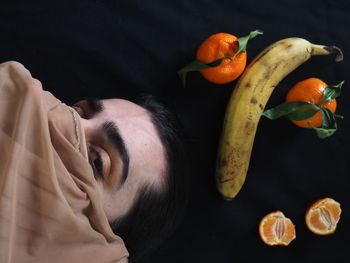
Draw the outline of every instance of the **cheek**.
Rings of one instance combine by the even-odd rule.
[[[135,200],[136,192],[134,188],[129,188],[124,186],[117,190],[112,191],[106,189],[102,184],[99,185],[101,193],[102,201],[103,208],[106,214],[108,221],[111,222],[118,218],[127,214],[131,208]]]
[[[149,183],[157,185],[161,180],[166,170],[166,161],[164,148],[162,146],[159,141],[155,141],[153,139],[146,142],[139,144],[137,148],[138,150],[133,152],[132,165],[132,170],[135,175],[140,182],[140,184]]]

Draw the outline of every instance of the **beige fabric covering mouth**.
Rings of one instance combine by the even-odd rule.
[[[80,125],[79,116],[72,108],[62,103],[47,91],[43,91],[41,83],[32,77],[30,73],[22,64],[15,62],[0,63],[0,263],[23,262],[27,263],[56,262],[82,262],[86,263],[93,262],[99,263],[110,262],[127,262],[128,253],[121,238],[113,234],[102,207],[92,169],[88,161],[86,144],[83,131]]]

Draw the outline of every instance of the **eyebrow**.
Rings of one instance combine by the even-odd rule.
[[[119,153],[121,157],[123,164],[122,172],[121,177],[121,182],[120,180],[121,186],[125,182],[128,176],[129,168],[129,162],[130,158],[124,141],[120,134],[120,133],[118,128],[114,122],[104,122],[102,126],[102,130],[114,147]]]
[[[124,184],[128,176],[129,168],[129,163],[130,157],[124,141],[121,135],[117,126],[112,122],[106,122],[102,125],[101,129],[111,143],[121,156],[122,161],[123,165],[120,184]],[[101,112],[105,109],[102,101],[96,97],[86,98],[86,104],[92,114],[96,114]]]

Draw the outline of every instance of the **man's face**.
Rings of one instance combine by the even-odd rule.
[[[103,204],[108,220],[111,221],[124,215],[128,212],[136,200],[141,187],[150,184],[156,187],[161,187],[166,167],[165,151],[155,128],[151,120],[149,112],[136,104],[126,100],[118,99],[99,100],[93,99],[77,102],[74,107],[81,117],[81,123],[85,132],[89,161],[91,165],[101,193]]]

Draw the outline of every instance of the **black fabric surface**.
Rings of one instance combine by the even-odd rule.
[[[350,164],[349,136],[350,122],[349,89],[350,55],[350,4],[347,0],[289,1],[178,0],[134,1],[127,0],[113,1],[87,0],[83,1],[8,1],[0,0],[0,62],[15,60],[24,64],[46,89],[69,104],[83,98],[94,96],[105,98],[116,97],[130,99],[140,92],[147,92],[162,97],[177,113],[184,127],[191,164],[191,195],[186,215],[175,234],[142,262],[255,262],[347,262],[350,228],[349,176]],[[264,29],[264,34],[251,41],[248,46],[248,62],[269,44],[286,37],[298,36],[317,44],[335,45],[343,49],[345,60],[335,64],[333,56],[314,57],[288,76],[278,85],[266,107],[270,108],[282,102],[288,89],[298,81],[311,77],[317,77],[332,85],[345,79],[342,95],[338,99],[337,113],[346,117],[338,122],[339,129],[334,136],[323,140],[318,139],[313,131],[297,127],[284,118],[274,121],[262,118],[257,132],[247,179],[239,195],[233,201],[223,201],[216,189],[214,178],[216,153],[226,104],[236,82],[224,85],[216,85],[208,82],[198,73],[188,74],[188,89],[183,89],[176,71],[193,60],[196,50],[202,41],[214,33],[225,32],[244,37],[253,29]],[[304,214],[310,204],[323,197],[331,197],[341,203],[343,212],[335,234],[328,236],[318,236],[309,231],[304,222]],[[258,234],[258,223],[267,213],[281,209],[295,224],[297,237],[288,247],[269,247],[262,242]]]

